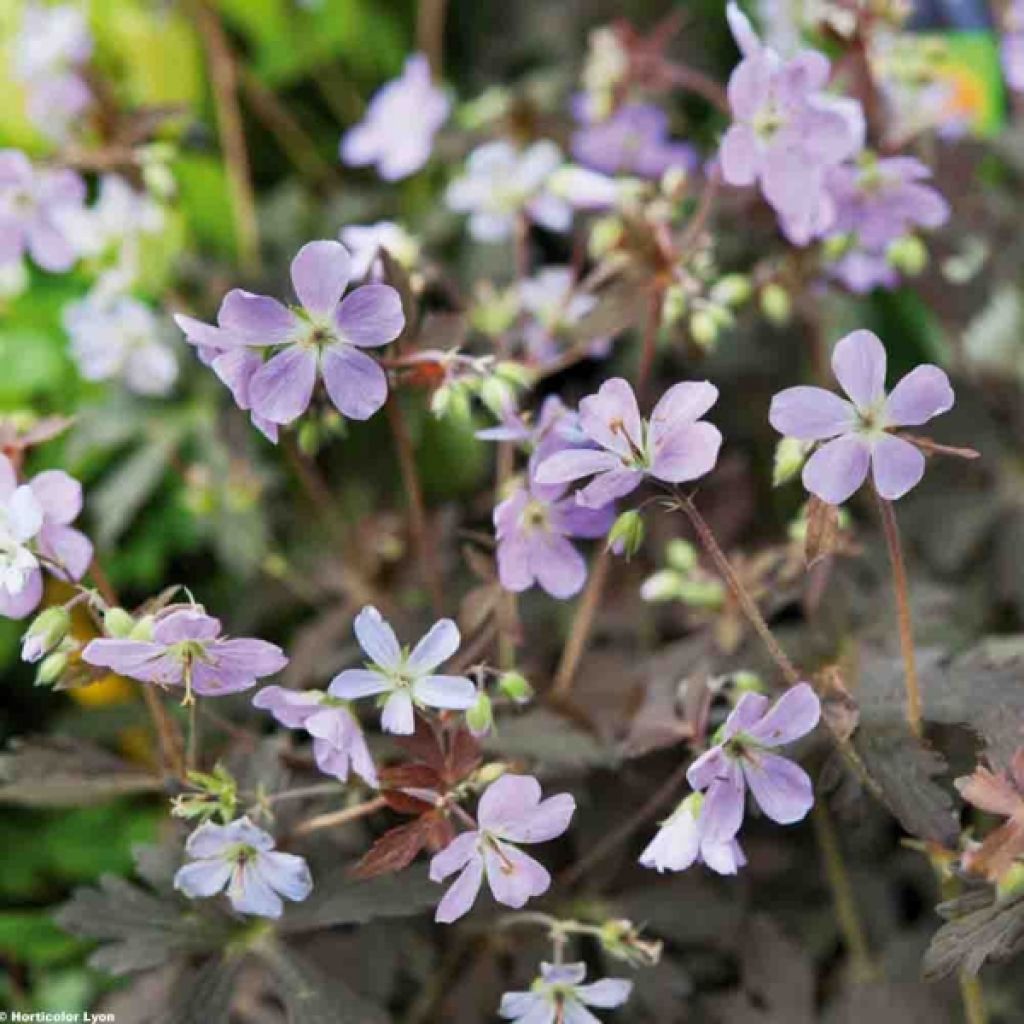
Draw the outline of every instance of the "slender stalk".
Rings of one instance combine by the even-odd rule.
[[[702,545],[722,575],[745,615],[761,639],[789,686],[799,683],[802,677],[775,638],[756,603],[736,573],[717,541],[709,525],[697,509],[691,498],[676,491],[675,495],[681,509],[688,517]]]
[[[200,33],[204,40],[221,144],[231,191],[231,198],[240,263],[247,273],[257,273],[260,267],[258,226],[250,163],[238,97],[239,78],[235,60],[218,13],[207,0],[194,0],[193,6]]]
[[[162,774],[182,778],[184,770],[181,734],[177,724],[167,710],[154,687],[146,683],[140,683],[139,687],[153,725],[157,740],[158,763]],[[112,585],[98,558],[94,556],[89,572],[98,592],[109,607],[118,606],[120,602]]]
[[[574,618],[568,639],[556,672],[551,692],[552,697],[566,697],[571,690],[576,671],[590,635],[594,618],[599,607],[612,558],[610,550],[604,546],[595,561],[588,581]]]
[[[504,670],[515,668],[517,639],[518,600],[515,592],[502,589],[496,610],[498,661],[498,667]],[[495,505],[504,500],[506,485],[513,473],[516,449],[513,443],[503,442],[498,445],[496,464]]]
[[[443,586],[435,555],[435,549],[428,535],[426,510],[412,442],[398,397],[392,394],[386,404],[387,415],[395,443],[401,475],[409,509],[409,529],[420,566],[421,576],[429,595],[434,615],[442,615],[444,605]]]
[[[958,979],[966,1024],[988,1024],[988,1014],[985,1004],[983,991],[980,978],[966,970],[961,970],[958,974]]]
[[[826,876],[831,892],[839,925],[847,952],[851,958],[855,980],[861,982],[873,980],[878,977],[878,969],[873,959],[857,906],[856,898],[851,885],[833,822],[826,806],[821,799],[813,803],[812,820],[817,842],[824,864]]]
[[[636,392],[641,406],[646,405],[646,397],[656,353],[658,331],[661,315],[663,292],[660,286],[654,285],[650,293],[644,324],[637,378]]]
[[[291,800],[337,794],[343,790],[343,785],[337,782],[319,783],[284,791],[266,797],[266,804],[275,804]]]
[[[662,66],[663,74],[673,85],[700,96],[722,113],[729,114],[730,108],[727,93],[720,83],[704,73],[688,66],[666,61]]]
[[[185,766],[187,772],[196,770],[198,763],[199,735],[200,731],[198,711],[198,703],[194,699],[188,706],[188,735]]]
[[[349,823],[370,815],[387,807],[387,800],[383,797],[377,797],[363,803],[337,811],[315,816],[298,825],[294,831],[294,835],[301,835],[325,828],[329,828]]]
[[[443,51],[445,19],[447,0],[419,0],[417,16],[416,37],[418,50],[426,55],[434,78],[439,81],[443,74]]]
[[[900,540],[898,527],[892,504],[875,492],[892,569],[900,643],[903,661],[906,693],[906,717],[911,730],[916,736],[922,735],[922,699],[916,665],[907,575]]]

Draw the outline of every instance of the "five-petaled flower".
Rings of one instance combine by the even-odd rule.
[[[284,668],[288,660],[278,646],[262,640],[251,638],[224,638],[220,620],[206,614],[200,605],[169,608],[155,618],[148,638],[101,638],[93,640],[85,647],[81,658],[91,665],[108,668],[121,675],[165,686],[185,686],[184,703],[191,703],[194,692],[204,696],[220,696],[246,690],[253,686],[258,678],[272,675]]]
[[[270,712],[278,722],[288,728],[304,728],[313,738],[313,752],[316,763],[321,772],[346,781],[351,770],[358,774],[370,787],[377,788],[378,780],[374,763],[358,721],[344,700],[318,690],[295,691],[276,685],[263,687],[253,699],[253,706]]]
[[[540,783],[533,776],[503,775],[488,787],[480,798],[477,814],[478,828],[461,834],[430,860],[430,879],[439,883],[456,872],[460,872],[438,905],[435,920],[448,924],[468,913],[476,898],[485,873],[493,896],[498,902],[515,909],[522,908],[530,898],[543,894],[550,886],[550,875],[541,864],[520,850],[516,844],[545,842],[565,833],[575,809],[574,798],[565,792],[542,800]]]
[[[695,761],[686,774],[692,788],[705,793],[700,815],[700,831],[703,842],[724,843],[736,836],[743,821],[745,789],[749,786],[756,802],[767,817],[780,824],[793,824],[805,816],[813,804],[811,780],[801,766],[771,751],[805,735],[814,729],[820,717],[820,701],[809,683],[799,683],[789,690],[772,706],[768,698],[756,693],[745,693],[729,715],[722,729],[720,741]]]
[[[699,793],[692,793],[681,801],[675,810],[662,824],[659,830],[640,856],[639,863],[658,872],[687,870],[694,862],[703,863],[719,874],[732,875],[745,865],[746,859],[735,837],[723,838],[706,833],[703,813],[704,797]]]
[[[363,120],[349,130],[342,139],[340,150],[341,158],[346,164],[354,166],[374,165],[382,178],[391,182],[407,177],[419,170],[429,159],[435,135],[447,118],[451,103],[445,92],[433,84],[429,61],[424,54],[413,54],[407,58],[402,75],[381,87],[370,101]]]
[[[831,368],[850,401],[820,387],[798,386],[784,390],[771,401],[770,422],[783,435],[807,442],[826,441],[805,464],[802,477],[805,488],[830,505],[840,505],[864,483],[870,467],[878,495],[891,501],[902,497],[922,479],[926,459],[917,446],[891,432],[895,428],[921,425],[953,407],[955,397],[946,373],[932,364],[921,365],[902,378],[887,397],[885,390],[886,351],[878,337],[868,330],[857,330],[840,340],[833,351]]]
[[[599,1024],[599,1020],[587,1007],[610,1009],[624,1005],[632,992],[632,982],[625,979],[607,978],[588,984],[583,984],[587,967],[581,962],[566,964],[541,963],[541,973],[528,991],[504,992],[500,1005],[501,1016],[515,1024]]]
[[[534,479],[543,484],[565,483],[593,475],[591,483],[577,493],[577,501],[590,508],[599,508],[635,490],[647,475],[671,485],[694,480],[708,473],[715,465],[723,436],[715,426],[700,419],[717,400],[718,390],[708,382],[680,382],[668,390],[655,406],[649,421],[642,421],[632,387],[622,378],[613,378],[602,385],[597,394],[583,399],[579,407],[580,429],[599,449],[569,449],[550,456],[539,463]]]
[[[345,417],[365,421],[382,407],[387,397],[387,377],[380,365],[360,349],[382,346],[396,339],[406,324],[398,291],[386,284],[364,284],[342,298],[352,275],[350,256],[342,244],[332,241],[314,241],[304,245],[291,263],[291,279],[302,309],[290,309],[275,299],[236,289],[224,296],[216,329],[186,317],[177,318],[189,341],[213,351],[238,352],[245,349],[276,348],[280,350],[257,367],[246,366],[243,374],[245,402],[254,414],[274,424],[289,424],[303,414],[310,404],[318,378],[322,378],[330,401]]]
[[[439,620],[410,652],[400,646],[393,630],[375,607],[367,606],[355,617],[354,628],[357,640],[371,662],[366,668],[344,670],[332,679],[328,693],[344,700],[378,695],[383,700],[381,726],[384,731],[399,734],[412,734],[415,727],[414,708],[418,706],[465,711],[477,701],[477,689],[467,677],[437,674],[434,670],[455,654],[461,640],[457,625],[450,619]]]
[[[208,898],[225,889],[232,906],[237,912],[271,918],[279,918],[283,910],[282,898],[297,902],[306,899],[312,890],[313,884],[306,860],[296,855],[276,851],[273,836],[253,824],[246,816],[225,825],[206,823],[195,830],[186,842],[185,852],[189,861],[176,872],[173,886],[191,899]]]
[[[82,509],[82,489],[80,483],[62,470],[48,470],[36,475],[29,483],[19,485],[14,467],[6,456],[0,454],[0,616],[19,620],[34,610],[42,598],[43,580],[41,569],[45,567],[59,579],[77,581],[84,576],[92,559],[93,546],[86,536],[70,525]]]

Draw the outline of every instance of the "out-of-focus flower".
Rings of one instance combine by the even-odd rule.
[[[350,256],[342,244],[332,241],[318,241],[305,244],[291,263],[292,284],[303,308],[293,311],[275,299],[236,289],[226,294],[218,314],[218,328],[181,316],[175,318],[193,344],[234,356],[232,361],[213,366],[241,405],[268,422],[281,425],[293,422],[309,407],[318,378],[322,378],[330,400],[343,416],[364,421],[380,409],[387,397],[387,377],[380,365],[360,349],[382,346],[397,338],[406,324],[400,298],[395,288],[381,284],[362,285],[342,298],[352,274]],[[247,349],[280,349],[257,367]]]
[[[818,51],[804,50],[788,61],[760,42],[747,19],[732,2],[727,9],[731,30],[744,57],[729,78],[728,93],[733,121],[722,142],[720,157],[723,176],[732,185],[747,186],[759,183],[765,198],[778,214],[781,229],[794,244],[804,245],[831,225],[835,208],[825,187],[825,172],[853,155],[863,146],[864,130],[863,112],[855,102],[825,95],[830,63]]]
[[[614,507],[610,504],[600,508],[588,508],[579,504],[572,495],[566,497],[564,485],[545,485],[527,480],[495,508],[493,515],[496,533],[498,574],[502,587],[513,592],[522,592],[537,583],[553,597],[564,599],[578,593],[586,579],[586,561],[568,538],[597,538],[607,534],[614,518]]]
[[[378,780],[373,760],[358,722],[344,701],[327,692],[316,690],[295,691],[276,685],[263,687],[253,700],[253,706],[270,712],[278,722],[289,728],[304,728],[313,738],[313,753],[319,770],[344,782],[348,779],[350,770],[356,772],[370,787],[377,788]]]
[[[666,546],[666,567],[656,572],[645,580],[641,588],[641,599],[650,602],[678,601],[691,607],[718,609],[725,603],[726,591],[721,580],[707,573],[700,567],[694,547],[685,540],[675,539]]]
[[[91,257],[100,255],[131,237],[159,232],[165,223],[164,208],[147,194],[136,190],[122,176],[115,174],[104,174],[100,180],[96,200],[91,206],[76,208],[63,215],[62,222],[79,255]]]
[[[920,365],[899,381],[887,397],[885,390],[887,356],[881,341],[870,331],[858,330],[840,340],[833,351],[832,369],[849,402],[822,388],[802,386],[786,389],[773,398],[769,416],[772,426],[785,436],[804,441],[827,441],[806,462],[801,476],[805,487],[822,500],[835,506],[846,501],[865,481],[870,467],[877,492],[889,501],[902,497],[919,482],[924,473],[925,457],[917,447],[891,432],[894,428],[920,425],[951,409],[955,396],[945,372],[931,364]]]
[[[14,619],[22,619],[37,607],[42,596],[42,566],[62,580],[78,580],[85,574],[92,559],[92,543],[79,531],[70,526],[82,509],[82,489],[79,482],[62,471],[52,470],[39,473],[27,484],[19,485],[13,465],[6,456],[0,455],[0,615]]]
[[[706,834],[702,814],[704,798],[700,793],[692,793],[679,803],[676,809],[662,824],[659,830],[640,856],[639,863],[658,872],[687,870],[694,863],[703,863],[719,874],[728,875],[736,874],[746,863],[741,847],[734,837],[722,838]]]
[[[775,748],[790,743],[812,731],[820,718],[820,701],[809,683],[799,683],[786,692],[774,705],[761,694],[749,692],[744,694],[726,720],[718,743],[694,761],[687,773],[687,779],[694,790],[705,791],[700,813],[701,850],[704,842],[723,844],[735,837],[743,821],[745,789],[748,785],[763,814],[779,824],[791,824],[802,819],[814,804],[811,780],[799,765],[771,751]]]
[[[455,211],[469,214],[469,231],[473,238],[482,242],[501,242],[513,236],[518,216],[525,216],[543,227],[558,232],[567,230],[571,223],[572,209],[569,202],[552,194],[546,187],[552,174],[563,162],[561,151],[552,141],[541,140],[521,151],[507,141],[489,142],[475,149],[467,158],[464,175],[451,182],[446,193],[446,203]]]
[[[24,8],[20,27],[11,47],[16,77],[25,85],[27,96],[27,112],[32,123],[51,140],[60,141],[66,138],[71,128],[93,101],[92,93],[80,72],[92,54],[93,42],[84,11],[76,5],[67,4],[49,5],[30,3]]]
[[[658,179],[672,167],[692,172],[697,166],[697,154],[693,147],[685,143],[673,142],[668,135],[668,117],[662,109],[651,104],[636,102],[621,106],[610,118],[581,126],[573,135],[571,149],[574,159],[586,166],[607,174],[630,174],[649,179]]]
[[[173,886],[191,899],[210,898],[225,889],[232,906],[239,913],[271,918],[279,918],[283,910],[282,898],[297,902],[306,899],[314,886],[307,863],[301,856],[276,851],[273,836],[257,827],[245,816],[224,826],[207,821],[193,832],[186,843],[185,851],[188,862],[177,871]]]
[[[604,383],[596,394],[581,400],[579,410],[581,431],[601,449],[575,449],[559,452],[540,462],[534,479],[543,484],[566,483],[592,475],[593,481],[577,493],[577,501],[590,508],[599,508],[635,490],[647,475],[671,484],[694,480],[708,473],[714,467],[723,436],[714,425],[700,419],[717,400],[718,390],[708,382],[680,382],[668,390],[656,405],[648,422],[641,419],[633,390],[625,379],[615,378]]]
[[[400,225],[390,221],[381,221],[368,225],[350,225],[341,229],[339,237],[350,253],[352,261],[352,278],[358,280],[365,278],[375,267],[380,250],[385,250],[401,266],[407,270],[411,269],[419,259],[421,249],[419,241]]]
[[[89,664],[110,669],[120,675],[165,686],[185,686],[184,704],[193,701],[193,691],[203,696],[220,696],[247,690],[260,678],[272,675],[284,668],[288,660],[279,647],[263,640],[251,638],[225,638],[219,620],[206,614],[200,606],[170,608],[156,617],[148,638],[101,638],[93,640],[85,647],[81,658]]]
[[[630,71],[630,56],[614,27],[602,26],[590,32],[588,39],[588,50],[581,77],[584,92],[578,101],[579,111],[584,120],[597,121],[608,117],[614,108],[616,98]]]
[[[492,893],[498,902],[518,910],[531,898],[542,894],[550,886],[550,875],[542,865],[521,851],[516,844],[545,842],[565,833],[575,809],[574,797],[565,793],[542,800],[540,783],[534,777],[506,774],[490,785],[480,798],[477,815],[478,829],[463,833],[431,859],[430,879],[439,883],[458,871],[458,876],[438,905],[435,920],[448,924],[467,913],[475,901],[485,873]]]
[[[1001,45],[1002,64],[1007,84],[1014,92],[1024,92],[1024,0],[1014,0],[1005,9],[1003,22],[1004,32]]]
[[[25,154],[18,150],[0,150],[0,265],[18,262],[27,253],[38,266],[50,272],[64,272],[70,269],[78,258],[78,253],[63,223],[64,215],[81,207],[86,195],[85,184],[75,172],[65,169],[52,170],[35,168]]]
[[[559,354],[558,337],[579,323],[597,304],[597,297],[576,291],[572,269],[564,266],[545,267],[531,278],[521,281],[518,286],[521,308],[531,315],[523,329],[523,336],[528,356],[540,365],[549,362]],[[595,356],[607,354],[608,338],[595,338],[590,345]]]
[[[391,627],[374,607],[368,605],[355,617],[354,628],[357,640],[370,661],[367,668],[345,670],[334,677],[328,690],[332,696],[345,699],[378,696],[383,700],[381,722],[383,731],[401,734],[412,734],[415,726],[414,709],[416,705],[443,709],[465,710],[473,705],[477,696],[476,686],[467,677],[436,674],[434,670],[454,655],[461,643],[457,625],[451,619],[442,619],[433,626],[410,653],[401,647]]]
[[[374,165],[382,178],[392,181],[407,177],[419,170],[429,159],[435,135],[447,118],[450,108],[450,100],[444,91],[433,84],[429,62],[423,54],[414,54],[407,58],[402,75],[381,87],[370,100],[363,120],[349,130],[342,139],[340,150],[342,161],[351,166]]]
[[[828,237],[845,241],[846,245],[840,258],[831,265],[830,272],[855,292],[865,292],[878,285],[892,288],[899,280],[898,268],[891,256],[891,247],[918,228],[934,229],[945,223],[949,215],[949,206],[938,191],[924,182],[931,176],[930,169],[918,160],[908,157],[878,158],[870,154],[857,162],[830,169],[827,176],[827,186],[835,207],[835,217]]]
[[[82,376],[89,381],[120,379],[128,389],[142,395],[165,396],[173,386],[178,374],[178,364],[169,345],[166,331],[152,310],[139,300],[124,296],[110,301],[97,300],[90,297],[68,305],[62,313],[63,324],[71,339],[71,352]]]
[[[500,1015],[514,1024],[599,1024],[599,1020],[587,1007],[610,1009],[624,1005],[632,992],[632,982],[624,979],[607,978],[588,984],[583,984],[587,968],[583,962],[569,964],[541,964],[541,974],[528,991],[516,991],[503,994],[500,1006]]]

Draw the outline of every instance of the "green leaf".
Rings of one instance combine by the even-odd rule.
[[[83,947],[82,943],[59,928],[52,919],[48,911],[8,911],[0,914],[0,953],[11,960],[40,965],[60,964],[80,954]]]

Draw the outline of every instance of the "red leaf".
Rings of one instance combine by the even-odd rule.
[[[436,828],[436,820],[434,814],[427,814],[408,823],[392,829],[382,835],[358,863],[353,868],[351,873],[354,877],[366,879],[389,873],[399,872],[409,865],[426,844]]]

